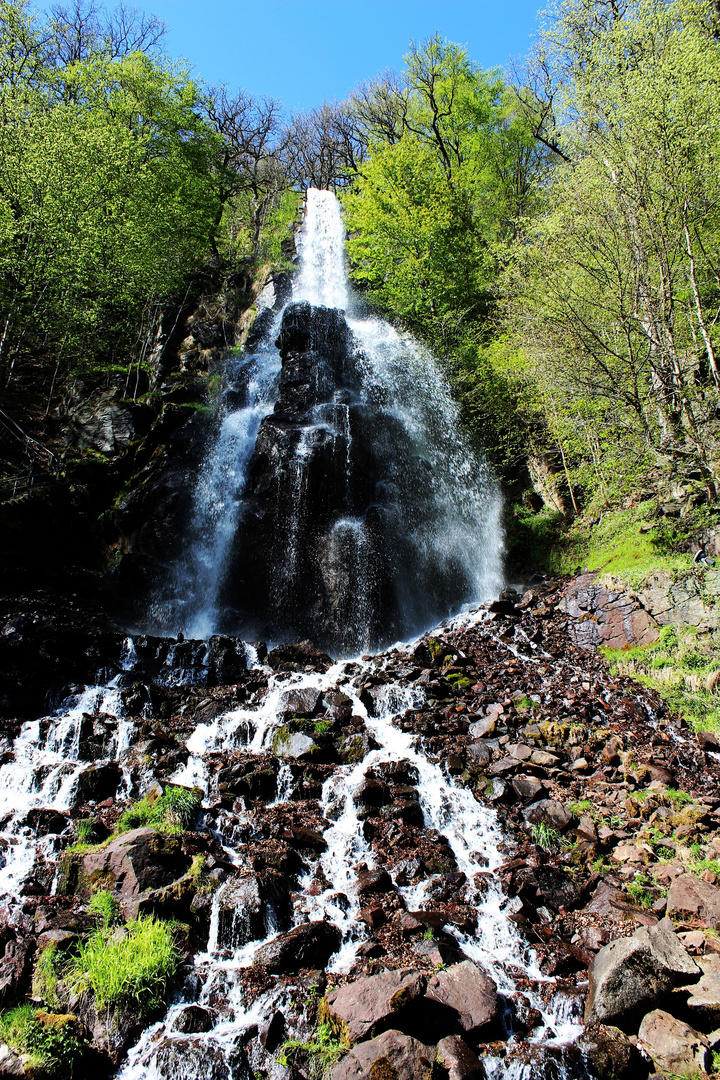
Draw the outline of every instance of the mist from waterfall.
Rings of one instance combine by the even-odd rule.
[[[309,412],[284,472],[286,491],[278,523],[281,555],[271,570],[270,601],[272,620],[247,605],[231,565],[242,545],[249,474],[263,420],[277,412],[282,363],[276,340],[287,305],[275,312],[264,338],[247,353],[227,359],[216,429],[198,478],[193,513],[183,549],[162,599],[154,605],[155,628],[200,639],[220,632],[277,638],[310,635],[338,654],[353,655],[417,633],[464,606],[494,596],[502,586],[502,538],[499,495],[485,464],[471,451],[444,375],[429,351],[379,318],[358,317],[345,266],[344,228],[339,204],[332,192],[309,189],[298,244],[300,263],[293,285],[292,302],[346,311],[357,378],[351,393],[337,392]],[[330,441],[336,486],[346,485],[332,521],[309,555],[302,551],[308,527],[307,490],[314,463],[313,446]],[[331,616],[318,610],[316,627],[307,612],[308,557],[318,567],[331,597]],[[351,470],[358,469],[357,439],[365,440],[376,464],[369,499],[359,505]],[[393,582],[392,618],[382,597],[384,578]]]

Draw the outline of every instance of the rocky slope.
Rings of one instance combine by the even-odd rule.
[[[526,1064],[535,1076],[634,1076],[655,1068],[682,1075],[710,1072],[720,1023],[720,805],[717,747],[711,735],[697,737],[666,711],[656,694],[609,674],[601,658],[574,645],[560,582],[540,581],[522,597],[508,591],[480,617],[458,619],[411,647],[337,665],[308,644],[267,651],[227,638],[205,643],[138,638],[131,644],[108,628],[53,626],[38,612],[3,618],[2,667],[25,682],[27,708],[6,692],[0,782],[7,801],[2,822],[3,885],[8,892],[1,936],[0,991],[5,1007],[27,997],[53,1016],[76,1016],[106,1073],[141,1076],[315,1075],[324,1063],[337,1080],[359,1076],[506,1075]],[[92,989],[73,993],[60,974],[51,989],[38,978],[47,949],[69,957],[98,922],[89,903],[99,883],[116,897],[126,921],[144,913],[178,920],[177,941],[183,957],[168,1018],[123,1059],[155,1012],[97,1009]],[[205,789],[201,816],[180,832],[144,825],[113,835],[120,814],[142,794],[157,800],[170,783]],[[37,725],[39,686],[66,704]],[[0,1069],[20,1075],[18,1056],[7,1050]],[[71,848],[89,820],[94,844]],[[588,1027],[578,1041],[578,1022],[585,996]],[[86,690],[100,667],[106,687]]]

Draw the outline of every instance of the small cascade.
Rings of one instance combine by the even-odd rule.
[[[84,773],[122,757],[129,744],[132,725],[122,718],[123,710],[118,687],[122,676],[116,676],[108,686],[92,686],[70,696],[54,714],[24,724],[13,744],[10,761],[0,767],[0,822],[7,841],[0,867],[0,909],[7,917],[14,906],[20,903],[20,890],[38,863],[46,860],[56,848],[56,839],[70,824],[68,813],[76,801]],[[56,811],[52,828],[43,831],[39,821],[48,811]]]
[[[424,691],[418,685],[398,684],[393,675],[398,660],[391,651],[382,663],[339,662],[324,673],[287,674],[267,672],[267,689],[257,703],[231,711],[206,724],[198,725],[188,740],[190,772],[206,793],[206,820],[216,831],[237,871],[214,895],[207,951],[197,956],[188,998],[173,1005],[163,1022],[147,1030],[119,1073],[121,1080],[157,1080],[168,1075],[193,1076],[194,1049],[203,1048],[205,1062],[213,1062],[218,1075],[242,1075],[249,1064],[278,1076],[276,1060],[252,1036],[258,1025],[263,1030],[278,1008],[290,1014],[299,989],[286,977],[258,996],[248,993],[247,979],[257,954],[291,928],[328,923],[338,931],[340,943],[331,956],[326,969],[339,975],[353,970],[367,933],[359,912],[366,902],[358,890],[358,867],[371,873],[383,866],[365,837],[361,792],[371,777],[392,776],[411,784],[418,797],[417,819],[430,836],[441,838],[458,873],[467,880],[465,903],[475,912],[476,930],[456,928],[453,933],[462,952],[492,976],[500,994],[509,1000],[523,986],[523,1000],[543,1017],[519,1059],[507,1063],[489,1053],[484,1059],[487,1075],[504,1080],[523,1080],[536,1074],[568,1080],[572,1074],[553,1057],[549,1073],[537,1070],[534,1054],[550,1043],[560,1051],[580,1033],[577,996],[544,995],[547,978],[541,974],[531,950],[506,912],[506,898],[494,873],[507,857],[496,811],[482,807],[468,789],[453,779],[422,748],[416,736],[403,728],[403,717],[426,704]],[[232,814],[218,808],[212,775],[205,766],[221,751],[232,754],[237,747],[262,758],[287,746],[284,724],[288,709],[303,701],[337,700],[339,686],[364,729],[367,748],[356,763],[336,766],[323,784],[320,800],[325,851],[309,860],[291,901],[278,885],[264,886],[248,861],[247,844],[258,829],[257,816],[236,806]],[[432,909],[435,877],[412,878],[402,865],[392,873],[403,910]],[[268,804],[268,812],[288,812],[299,795],[303,764],[289,756],[279,762],[275,799]],[[219,1019],[194,1048],[180,1035],[182,1010],[192,1004],[215,1011],[221,1003]],[[381,676],[386,664],[389,672],[369,711],[361,689],[368,675]]]

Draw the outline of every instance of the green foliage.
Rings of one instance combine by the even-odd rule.
[[[141,1017],[150,1014],[161,1005],[178,967],[181,955],[173,937],[173,925],[148,916],[140,916],[137,920],[115,930],[108,927],[102,927],[93,932],[80,947],[78,955],[71,960],[65,974],[66,981],[74,992],[92,991],[98,1007],[111,1009],[130,1005]]]
[[[581,497],[611,499],[617,491],[614,475],[624,481],[650,460],[676,466],[682,475],[694,471],[714,494],[717,488],[717,398],[720,385],[712,339],[715,321],[720,181],[716,163],[720,142],[720,54],[707,6],[679,0],[633,0],[620,8],[572,0],[558,5],[546,24],[540,51],[556,87],[552,110],[556,123],[550,138],[564,153],[543,189],[543,214],[534,219],[516,247],[505,285],[516,344],[526,356],[528,378],[536,384],[547,426],[549,443],[563,448]]]
[[[190,828],[195,822],[201,806],[201,798],[197,791],[178,787],[168,786],[162,796],[153,800],[145,797],[134,804],[120,816],[115,829],[116,833],[123,833],[138,828],[149,826],[168,833],[178,833]]]
[[[79,1075],[77,1069],[88,1049],[80,1025],[74,1016],[47,1013],[30,1005],[22,1005],[0,1013],[0,1040],[19,1053],[28,1056],[26,1068],[28,1075],[36,1075],[61,1080]]]
[[[530,835],[534,843],[544,850],[550,852],[569,846],[569,841],[561,835],[559,831],[544,822],[532,825],[530,829]]]
[[[32,980],[32,992],[34,997],[40,1000],[51,1008],[59,1008],[61,1004],[57,990],[59,975],[58,970],[60,963],[59,948],[53,943],[41,951],[35,963]]]
[[[76,835],[78,844],[85,844],[89,845],[95,842],[96,838],[93,821],[90,817],[76,820]]]
[[[106,929],[117,922],[121,921],[121,915],[119,903],[113,894],[108,890],[100,889],[95,892],[90,899],[88,906],[89,913],[97,917],[102,927]]]
[[[218,882],[209,876],[206,864],[207,862],[206,857],[202,854],[196,854],[193,858],[188,873],[193,882],[195,888],[197,892],[203,895],[211,895],[218,887]]]
[[[320,1021],[311,1039],[305,1042],[297,1039],[285,1040],[276,1058],[282,1066],[289,1067],[298,1067],[302,1062],[311,1080],[324,1080],[351,1046],[346,1034],[339,1034],[326,1017]]]
[[[709,871],[714,874],[720,876],[720,860],[716,859],[701,859],[697,858],[691,865],[691,870],[698,875],[702,875],[705,871]]]

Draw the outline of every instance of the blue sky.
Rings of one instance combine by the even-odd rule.
[[[358,0],[131,0],[131,5],[160,16],[170,29],[166,42],[168,54],[188,59],[196,73],[209,83],[225,81],[231,89],[241,86],[251,92],[280,99],[289,111],[313,107],[325,100],[340,100],[356,85],[386,68],[400,68],[410,40],[423,40],[439,29],[442,36],[467,46],[470,57],[485,68],[506,65],[512,57],[522,58],[529,50],[542,0]],[[50,5],[41,1],[37,5],[41,10]]]

